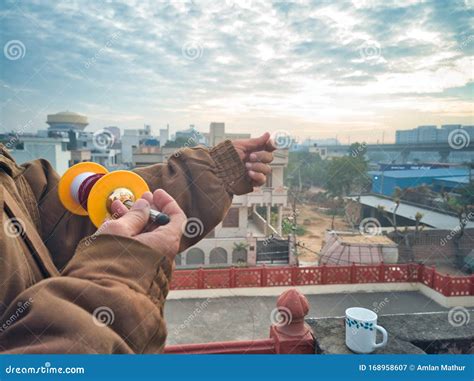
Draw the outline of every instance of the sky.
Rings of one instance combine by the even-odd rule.
[[[474,124],[473,105],[474,0],[442,1],[282,1],[230,0],[223,1],[44,1],[0,0],[0,7],[0,106],[0,132],[45,129],[46,114],[68,110],[87,115],[91,124],[87,127],[91,132],[109,125],[135,129],[150,123],[155,132],[169,124],[173,132],[193,124],[202,132],[207,132],[210,121],[225,122],[228,132],[245,132],[256,135],[265,131],[284,131],[296,137],[329,138],[336,137],[341,141],[392,142],[396,129],[408,129],[427,124]]]

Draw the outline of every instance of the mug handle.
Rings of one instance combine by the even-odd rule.
[[[378,325],[375,325],[375,329],[380,331],[382,334],[383,338],[381,343],[375,343],[374,348],[375,349],[383,347],[387,344],[388,338],[388,334],[386,330],[382,327]]]

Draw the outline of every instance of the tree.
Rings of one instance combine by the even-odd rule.
[[[286,182],[289,186],[298,188],[322,185],[325,183],[327,161],[324,160],[317,154],[306,152],[289,152],[289,158],[288,165],[285,171],[285,176]]]
[[[326,174],[327,177],[325,186],[332,196],[344,197],[350,194],[354,191],[361,194],[370,182],[367,172],[368,166],[364,158],[359,156],[356,157],[348,156],[338,158],[334,158],[328,163]]]
[[[397,218],[397,211],[400,205],[400,194],[401,190],[397,188],[395,195],[395,200],[396,205],[391,214],[391,215],[386,211],[384,207],[379,205],[376,209],[387,219],[394,229],[395,236],[404,242],[405,246],[408,250],[410,262],[414,262],[415,258],[413,250],[413,245],[420,232],[424,229],[425,225],[421,224],[421,219],[423,218],[423,214],[418,211],[415,215],[415,227],[414,231],[410,231],[406,226],[404,231],[400,231],[398,227]]]
[[[174,140],[168,140],[164,146],[165,147],[176,148],[189,147],[193,147],[197,145],[195,138],[191,138],[179,137]]]
[[[453,243],[455,247],[455,263],[458,268],[463,268],[464,264],[464,256],[461,249],[460,244],[465,231],[465,227],[469,221],[474,219],[474,182],[470,181],[466,186],[458,190],[459,197],[451,197],[449,193],[445,192],[443,198],[448,209],[456,213],[459,223],[457,227],[453,231],[454,234],[453,239]]]

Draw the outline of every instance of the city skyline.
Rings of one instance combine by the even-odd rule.
[[[206,131],[211,121],[225,122],[229,132],[250,132],[255,135],[265,131],[284,130],[296,137],[329,138],[337,136],[341,142],[352,141],[394,141],[395,131],[428,124],[474,124],[472,113],[472,71],[473,33],[468,20],[473,11],[472,2],[382,2],[364,1],[311,4],[304,2],[260,2],[247,0],[219,2],[117,3],[108,6],[90,3],[85,6],[75,2],[57,4],[6,2],[0,12],[3,54],[0,59],[2,70],[0,103],[2,110],[0,131],[4,132],[21,128],[30,121],[33,129],[46,129],[45,115],[65,110],[75,111],[88,116],[92,132],[109,124],[124,128],[140,128],[145,124],[151,124],[156,131],[169,123],[174,132],[194,124],[201,131]]]

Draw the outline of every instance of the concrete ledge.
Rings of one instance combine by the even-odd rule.
[[[445,353],[470,354],[474,353],[474,334],[473,311],[465,310],[466,315],[462,324],[452,320],[449,312],[437,312],[383,315],[379,316],[378,323],[386,329],[389,335],[388,346],[373,353],[381,354],[405,354],[409,353],[416,354],[434,354]],[[316,343],[316,353],[323,354],[344,354],[353,353],[345,346],[345,326],[344,317],[337,318],[310,318],[305,320],[312,328]]]

